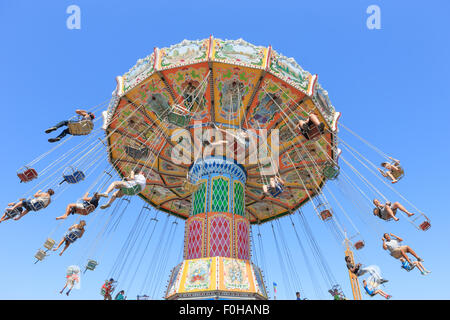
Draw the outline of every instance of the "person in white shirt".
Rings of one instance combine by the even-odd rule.
[[[109,197],[109,193],[111,193],[114,189],[118,189],[112,196],[109,201],[105,204],[101,206],[101,209],[106,209],[114,202],[116,198],[119,198],[125,195],[135,195],[139,193],[145,189],[146,185],[146,179],[144,175],[138,170],[131,172],[129,177],[124,178],[124,181],[116,181],[111,184],[108,188],[105,193],[99,194],[97,196],[104,197]]]
[[[418,256],[409,246],[405,245],[400,245],[400,242],[404,241],[403,240],[403,239],[391,233],[392,234],[385,233],[382,238],[383,244],[382,246],[384,250],[388,250],[390,251],[390,255],[397,259],[399,259],[402,257],[406,259],[410,264],[411,262],[407,254],[408,253],[409,253],[414,256],[417,260],[418,261],[423,262],[424,260],[419,257]],[[395,238],[396,239],[392,239],[391,236]]]

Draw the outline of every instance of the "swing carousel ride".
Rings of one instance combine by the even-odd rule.
[[[302,207],[308,203],[340,243],[345,242],[347,255],[364,248],[365,242],[346,209],[326,185],[334,179],[337,185],[346,184],[371,204],[370,192],[388,201],[378,188],[358,171],[355,165],[341,155],[341,148],[377,177],[380,182],[415,208],[415,215],[402,217],[423,232],[432,225],[427,217],[396,191],[386,174],[380,175],[378,167],[338,136],[338,124],[389,161],[389,157],[338,121],[340,116],[331,103],[327,93],[318,82],[318,77],[305,71],[291,58],[287,58],[270,47],[255,46],[243,40],[222,40],[211,37],[203,40],[185,41],[167,48],[155,48],[153,53],[141,60],[125,74],[116,78],[117,86],[103,116],[104,139],[92,139],[68,151],[73,155],[82,148],[78,157],[70,157],[66,154],[58,159],[58,163],[73,162],[63,172],[64,179],[61,188],[86,180],[105,159],[101,151],[106,146],[108,157],[107,169],[95,180],[88,191],[102,190],[116,172],[121,178],[129,177],[131,172],[140,171],[146,178],[145,189],[125,192],[123,214],[133,195],[138,195],[145,203],[142,209],[165,213],[185,221],[183,260],[171,270],[164,299],[268,299],[269,295],[261,269],[251,256],[258,258],[263,263],[261,233],[255,241],[253,234],[263,224],[271,224],[274,237],[280,259],[292,265],[292,257],[285,243],[279,220],[290,220],[303,253],[302,241],[306,241],[313,251],[314,258],[332,293],[344,296],[318,246]],[[52,171],[53,163],[40,172],[33,168],[39,161],[72,138],[68,138],[18,172],[21,182],[42,179]],[[42,261],[55,242],[49,238],[35,258]],[[358,281],[350,274],[354,299],[361,299]],[[129,235],[119,257],[131,250],[135,235]],[[300,239],[293,221],[294,216],[305,233],[304,239]],[[95,270],[99,262],[89,259],[85,270]],[[399,181],[404,175],[404,169],[396,162],[402,173],[395,176]],[[364,185],[360,186],[350,178],[350,172]],[[340,161],[350,169],[349,174],[342,170]],[[321,125],[310,120],[313,114]],[[332,208],[331,201],[337,202],[337,209]],[[121,261],[112,268],[118,271]],[[293,283],[298,275],[292,274]],[[298,125],[303,120],[307,125]]]

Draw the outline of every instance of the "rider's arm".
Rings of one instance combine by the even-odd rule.
[[[38,190],[34,195],[35,198],[39,197],[41,195],[41,191],[43,190]]]
[[[403,242],[403,239],[393,234],[390,235],[394,237],[397,239],[397,240],[401,242],[402,240]]]
[[[385,240],[383,237],[382,242],[383,240],[383,245],[382,246],[384,250],[387,250],[387,246],[385,242]]]
[[[135,176],[135,174],[134,170],[132,170],[129,177],[131,180],[134,180]]]
[[[85,117],[89,115],[88,114],[85,110],[77,109],[75,112],[80,115]]]
[[[82,200],[85,201],[89,201],[93,198],[92,197],[88,197],[89,193],[90,192],[85,192],[87,193],[83,196]]]

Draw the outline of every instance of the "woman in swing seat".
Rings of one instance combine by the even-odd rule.
[[[26,200],[26,199],[19,201],[10,207],[5,210],[9,213],[13,212],[17,210],[21,211],[20,215],[14,217],[14,220],[18,220],[28,213],[30,211],[38,211],[42,209],[47,207],[51,202],[51,197],[54,193],[53,189],[48,189],[47,192],[42,192],[40,190],[34,194],[34,198],[30,200]],[[0,222],[8,219],[4,215]]]
[[[406,253],[409,253],[416,258],[418,262],[423,262],[423,259],[418,256],[415,251],[410,248],[409,246],[405,245],[400,245],[403,239],[391,233],[391,234],[386,233],[383,235],[382,242],[383,242],[382,246],[384,250],[390,250],[390,255],[397,259],[403,258],[407,260],[410,264],[412,263],[410,259]],[[391,236],[395,238],[396,239],[392,239]]]
[[[308,117],[308,119],[306,120],[299,120],[298,127],[299,128],[302,135],[308,140],[312,137],[310,137],[311,133],[311,129],[315,126],[317,127],[320,133],[320,135],[324,134],[324,131],[325,127],[324,123],[321,123],[319,119],[315,114],[311,113]]]
[[[379,294],[385,298],[389,300],[392,296],[386,293],[382,290],[381,289],[377,289],[368,285],[366,280],[363,280],[363,283],[365,291],[372,297],[373,297],[378,294]]]
[[[379,168],[378,171],[385,177],[389,178],[390,179],[392,184],[397,183],[398,181],[398,177],[402,175],[403,174],[403,170],[400,166],[400,161],[396,159],[389,157],[393,162],[394,163],[389,163],[385,162],[381,163],[381,166],[387,170],[385,171]]]
[[[281,177],[275,176],[271,178],[270,179],[270,183],[267,185],[263,185],[263,191],[267,196],[271,196],[278,195],[284,186],[284,181]]]
[[[54,142],[58,142],[59,141],[68,134],[72,134],[69,125],[70,121],[69,120],[65,120],[60,122],[54,126],[45,130],[45,133],[50,133],[56,130],[61,127],[65,126],[69,126],[67,128],[60,133],[56,138],[51,138],[47,140],[52,143]],[[78,110],[74,111],[83,118],[82,119],[76,122],[80,123],[84,123],[87,125],[85,129],[89,131],[92,130],[93,126],[92,120],[95,119],[95,115],[93,113],[78,109]]]
[[[78,239],[82,237],[85,231],[86,221],[82,220],[77,224],[75,224],[71,226],[68,230],[68,231],[64,236],[61,241],[58,245],[53,251],[57,251],[61,246],[65,242],[65,246],[59,255],[61,256],[66,249],[74,242]]]
[[[72,203],[67,205],[65,214],[61,216],[56,218],[56,220],[65,219],[71,214],[87,215],[93,212],[97,207],[98,206],[100,197],[97,192],[94,193],[92,197],[88,197],[89,193],[90,192],[86,192],[82,199],[83,203]]]
[[[124,181],[116,181],[111,184],[108,188],[105,193],[97,195],[103,197],[109,197],[109,193],[111,193],[114,189],[118,189],[112,196],[109,201],[105,204],[101,206],[101,209],[106,209],[114,202],[116,198],[119,198],[125,195],[135,195],[145,189],[146,185],[146,179],[144,175],[138,170],[134,171],[134,170],[130,172],[130,176],[125,178]]]
[[[386,202],[386,204],[382,205],[378,199],[374,199],[372,203],[376,206],[373,210],[373,214],[381,219],[386,220],[388,220],[392,218],[393,220],[398,221],[399,219],[395,216],[397,212],[397,208],[405,213],[410,217],[414,215],[414,213],[409,212],[405,207],[398,202],[394,202],[393,204],[390,202]]]
[[[412,261],[411,263],[406,260],[406,259],[402,257],[402,258],[398,259],[402,262],[401,268],[409,272],[410,271],[414,269],[416,266],[419,271],[420,271],[422,275],[426,275],[432,272],[431,271],[427,270],[420,261]]]

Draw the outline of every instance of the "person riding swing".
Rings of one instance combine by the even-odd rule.
[[[81,117],[79,119],[74,121],[72,120],[65,120],[60,122],[54,126],[44,131],[48,134],[52,132],[63,126],[67,126],[67,128],[60,133],[56,138],[51,138],[47,140],[52,143],[60,141],[64,137],[68,134],[75,135],[85,135],[89,134],[92,130],[94,126],[92,120],[95,119],[95,115],[93,113],[77,109],[79,110],[74,111]]]
[[[10,219],[14,215],[13,219],[17,221],[29,212],[32,211],[38,211],[42,209],[47,207],[51,202],[51,197],[54,193],[53,189],[48,189],[47,192],[41,192],[41,190],[35,193],[33,199],[24,199],[17,202],[5,210],[5,214],[0,221],[1,222]],[[17,212],[20,211],[20,214]]]
[[[68,247],[78,239],[82,237],[85,231],[86,221],[82,220],[77,224],[75,224],[70,227],[56,248],[53,249],[53,251],[57,251],[61,246],[65,242],[65,246],[59,255],[61,256]]]
[[[93,212],[97,207],[99,203],[100,195],[99,197],[98,193],[94,193],[92,197],[88,197],[89,193],[90,192],[86,192],[86,193],[81,200],[83,201],[81,202],[68,204],[66,208],[66,210],[65,214],[56,218],[56,220],[65,219],[71,214],[87,215]]]
[[[299,122],[297,126],[297,130],[304,136],[306,140],[310,140],[324,134],[325,130],[325,124],[320,122],[319,118],[315,115],[316,114],[310,113],[307,120],[299,120]]]
[[[118,189],[112,196],[109,201],[105,204],[101,206],[101,209],[106,209],[114,202],[116,198],[119,198],[125,195],[135,195],[139,193],[146,188],[146,179],[144,175],[138,170],[131,172],[129,177],[124,178],[125,181],[116,181],[111,184],[108,188],[105,193],[98,194],[98,196],[108,198],[110,193],[115,189]]]

